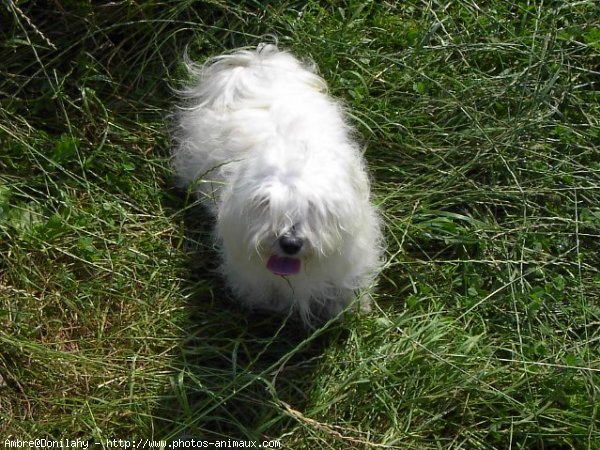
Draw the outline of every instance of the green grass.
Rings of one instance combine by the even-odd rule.
[[[0,433],[3,439],[169,439],[186,434],[208,439],[277,439],[288,449],[509,449],[600,449],[600,8],[597,1],[378,2],[368,1],[327,2],[185,1],[142,2],[4,2],[0,16]],[[198,61],[237,46],[253,45],[277,35],[280,46],[314,60],[336,96],[344,100],[361,135],[374,182],[375,199],[385,215],[388,263],[380,279],[373,313],[331,324],[309,336],[293,323],[281,328],[269,317],[247,314],[230,302],[216,273],[205,218],[173,188],[169,168],[168,113],[176,101],[172,89],[185,77],[181,63],[185,48]]]

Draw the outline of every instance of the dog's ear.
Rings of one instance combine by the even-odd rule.
[[[364,161],[360,157],[358,163],[350,166],[351,178],[351,184],[354,190],[357,195],[357,197],[368,201],[370,197],[370,181],[366,170]]]

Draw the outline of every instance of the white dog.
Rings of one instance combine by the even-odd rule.
[[[318,319],[327,319],[339,313],[358,293],[363,306],[368,306],[366,290],[372,283],[382,265],[383,241],[378,213],[370,201],[369,182],[361,152],[351,136],[352,130],[344,120],[341,106],[327,95],[325,81],[288,53],[279,50],[273,45],[260,45],[255,51],[243,50],[214,58],[202,66],[188,65],[198,82],[182,92],[187,101],[177,114],[177,128],[175,132],[174,167],[182,185],[189,187],[216,217],[215,235],[222,253],[222,270],[228,285],[240,301],[248,306],[283,313],[296,312],[309,327]]]

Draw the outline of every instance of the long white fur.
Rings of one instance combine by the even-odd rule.
[[[255,50],[242,50],[214,58],[202,66],[188,65],[196,82],[183,91],[184,103],[176,116],[175,147],[173,153],[174,168],[182,185],[190,187],[216,217],[215,238],[222,252],[222,271],[229,287],[240,301],[248,306],[283,313],[295,310],[309,327],[316,317],[327,318],[334,316],[370,286],[381,268],[383,244],[379,215],[370,200],[369,181],[361,152],[351,136],[352,132],[338,103],[328,96],[325,81],[290,54],[279,50],[273,45],[261,45]],[[302,263],[300,273],[287,276],[276,275],[267,270],[266,263],[271,255],[281,253],[276,240],[294,226],[305,243],[298,257]]]

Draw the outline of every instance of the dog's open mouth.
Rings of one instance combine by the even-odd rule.
[[[291,275],[299,273],[301,265],[300,259],[273,255],[269,257],[266,266],[268,270],[274,274],[279,275]]]

